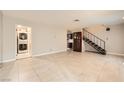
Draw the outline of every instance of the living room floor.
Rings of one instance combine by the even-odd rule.
[[[0,81],[3,82],[123,82],[124,80],[124,57],[109,55],[102,55],[94,53],[88,52],[81,53],[77,52],[62,52],[60,53],[52,54],[36,57],[23,59],[17,60],[13,62],[4,63],[2,67],[1,69],[0,67]]]

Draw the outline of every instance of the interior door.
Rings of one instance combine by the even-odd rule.
[[[73,46],[73,51],[82,52],[82,33],[80,32],[74,32],[73,35],[73,43],[74,41]]]

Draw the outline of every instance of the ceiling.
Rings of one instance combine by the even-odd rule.
[[[124,23],[124,19],[123,21],[122,18],[124,15],[124,11],[122,10],[110,10],[112,11],[106,10],[100,10],[102,11],[98,10],[14,10],[16,11],[12,10],[6,10],[2,11],[3,13],[3,15],[5,15],[13,17],[22,19],[27,20],[34,22],[38,22],[42,24],[45,24],[54,26],[63,27],[67,29],[81,28],[84,27],[92,25],[100,24],[109,25],[119,24]],[[78,19],[80,20],[76,22],[73,20]]]

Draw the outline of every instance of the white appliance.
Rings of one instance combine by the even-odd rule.
[[[30,29],[27,27],[18,27],[16,28],[17,34],[17,59],[28,57],[32,56],[31,55],[31,29]]]
[[[18,45],[17,52],[18,53],[20,53],[18,54],[23,53],[28,53],[28,34],[25,30],[25,32],[18,31],[18,38],[17,43],[18,41],[17,47]]]

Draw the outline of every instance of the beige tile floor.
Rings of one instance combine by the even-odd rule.
[[[53,54],[37,57],[29,58],[18,60],[14,62],[4,63],[2,67],[1,69],[0,67],[0,81],[13,82],[56,82],[72,82],[80,82],[78,81],[85,82],[119,82],[124,81],[124,66],[123,61],[124,63],[124,57],[109,55],[102,55],[94,53],[86,52],[82,53],[74,52],[64,52],[60,53]]]

